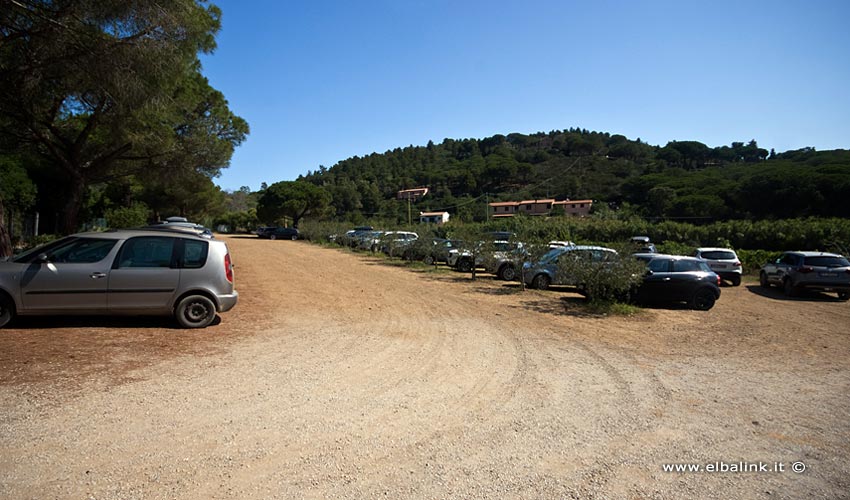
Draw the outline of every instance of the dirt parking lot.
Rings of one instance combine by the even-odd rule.
[[[818,295],[792,300],[752,285],[726,289],[713,310],[653,309],[631,317],[596,317],[581,314],[569,294],[529,291],[486,277],[473,283],[465,275],[399,268],[366,256],[294,242],[234,237],[227,239],[235,261],[240,303],[204,331],[179,330],[169,320],[138,318],[24,318],[0,333],[0,497],[13,499],[404,498],[682,498],[850,498],[850,304]],[[664,472],[664,464],[713,464],[785,466],[784,472]],[[794,462],[805,464],[803,473],[791,471]]]

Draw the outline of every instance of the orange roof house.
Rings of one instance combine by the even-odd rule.
[[[589,214],[592,204],[592,200],[567,200],[557,201],[554,199],[542,199],[538,200],[531,200],[500,202],[490,203],[491,211],[491,216],[495,218],[507,217],[511,217],[518,213],[529,215],[549,215],[554,207],[563,207],[565,214],[576,216],[585,216]]]

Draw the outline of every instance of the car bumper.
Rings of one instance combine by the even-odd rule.
[[[238,300],[238,292],[234,290],[232,294],[218,296],[219,308],[219,312],[224,312],[228,311],[233,308],[236,304]]]
[[[730,279],[736,277],[741,277],[743,272],[739,271],[727,271],[715,270],[714,272],[719,275],[722,279]]]
[[[813,291],[834,292],[850,292],[850,283],[844,282],[799,282],[795,284],[796,288]]]

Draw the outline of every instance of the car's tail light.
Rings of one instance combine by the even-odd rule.
[[[225,256],[224,263],[226,278],[228,282],[233,283],[234,279],[232,261],[228,252]]]
[[[804,274],[809,273],[814,271],[814,269],[812,267],[808,266],[802,266],[797,269],[797,271]]]
[[[721,286],[722,281],[720,276],[716,274],[717,282],[718,287]]]
[[[736,261],[733,265],[735,267],[741,267],[741,265],[742,265],[740,261]]]

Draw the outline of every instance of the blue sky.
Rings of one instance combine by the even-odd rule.
[[[445,1],[441,0],[331,1],[259,1],[213,0],[224,11],[217,51],[202,58],[205,76],[227,97],[232,110],[250,123],[251,133],[216,182],[226,190],[292,179],[322,165],[330,167],[344,158],[451,138],[480,138],[513,132],[530,133],[575,127],[620,134],[662,146],[672,140],[696,140],[715,146],[756,139],[761,147],[783,151],[811,145],[820,150],[850,147],[850,2],[844,1],[593,1]]]

